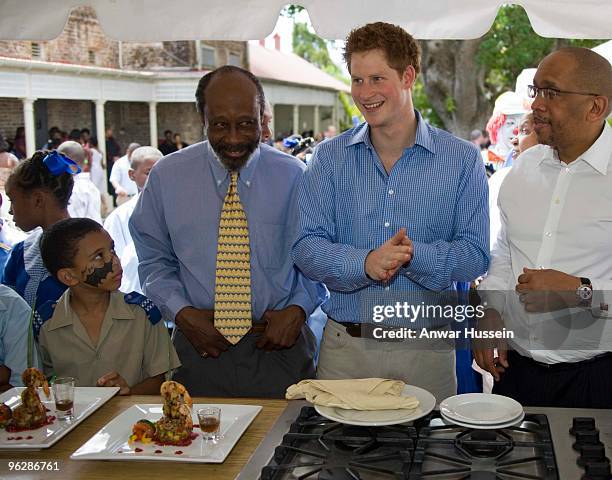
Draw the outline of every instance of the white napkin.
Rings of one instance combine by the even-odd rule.
[[[407,397],[400,396],[405,386],[404,381],[376,378],[367,378],[363,379],[337,380],[318,380],[314,379],[304,380],[287,388],[286,399],[305,399],[310,402],[317,405],[357,410],[415,409],[419,405],[419,401],[413,396]]]

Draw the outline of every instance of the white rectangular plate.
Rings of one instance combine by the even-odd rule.
[[[74,418],[70,420],[60,420],[56,418],[52,424],[41,427],[35,430],[28,430],[20,432],[8,432],[4,429],[0,429],[0,450],[10,449],[23,450],[37,450],[49,448],[109,400],[119,391],[119,387],[75,387]],[[25,387],[17,387],[0,394],[0,402],[5,403],[12,409],[21,404],[21,399],[20,395]],[[53,394],[47,399],[41,389],[38,389],[39,397],[49,411],[48,415],[56,416]],[[14,439],[20,437],[19,441]]]
[[[76,460],[97,460],[170,461],[200,463],[222,463],[250,424],[261,410],[262,406],[223,404],[193,404],[193,412],[206,407],[213,406],[221,408],[221,438],[215,442],[204,440],[199,428],[195,428],[198,424],[197,416],[193,413],[194,431],[198,435],[189,446],[158,446],[153,443],[145,444],[138,442],[128,443],[133,424],[142,418],[154,422],[160,419],[162,415],[162,404],[137,404],[126,410],[112,420],[74,453],[69,458]],[[137,448],[143,451],[136,452]]]

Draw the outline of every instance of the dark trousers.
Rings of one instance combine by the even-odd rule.
[[[304,325],[295,345],[288,349],[269,352],[256,348],[255,344],[260,336],[255,334],[249,334],[217,358],[202,358],[179,329],[174,340],[175,347],[182,364],[172,379],[183,384],[192,396],[255,397],[284,398],[287,387],[304,379],[315,377],[314,359],[317,341],[308,326]]]
[[[576,408],[612,408],[612,353],[608,353],[589,360],[573,363],[554,364],[548,367],[528,357],[524,357],[515,351],[508,351],[509,368],[502,374],[499,382],[494,382],[493,393],[511,397],[526,406],[538,406]]]

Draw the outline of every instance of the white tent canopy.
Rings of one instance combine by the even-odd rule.
[[[55,0],[51,1],[29,0],[0,0],[0,39],[13,40],[48,40],[56,37],[62,32],[72,8],[81,5],[90,5],[95,9],[103,30],[109,37],[119,40],[144,42],[201,39],[230,40],[262,39],[272,32],[286,0]],[[374,21],[385,21],[398,24],[420,39],[464,39],[481,37],[489,30],[501,5],[508,2],[501,0],[301,0],[301,4],[307,9],[314,28],[319,35],[329,39],[344,38],[352,28]],[[540,36],[553,37],[607,39],[612,38],[612,0],[516,0],[512,2],[525,8],[534,29]]]

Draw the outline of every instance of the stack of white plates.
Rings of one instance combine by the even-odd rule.
[[[498,429],[518,425],[523,419],[525,414],[522,405],[511,398],[499,395],[480,393],[470,393],[450,397],[441,402],[439,407],[442,418],[449,423],[465,427],[479,429]]]

